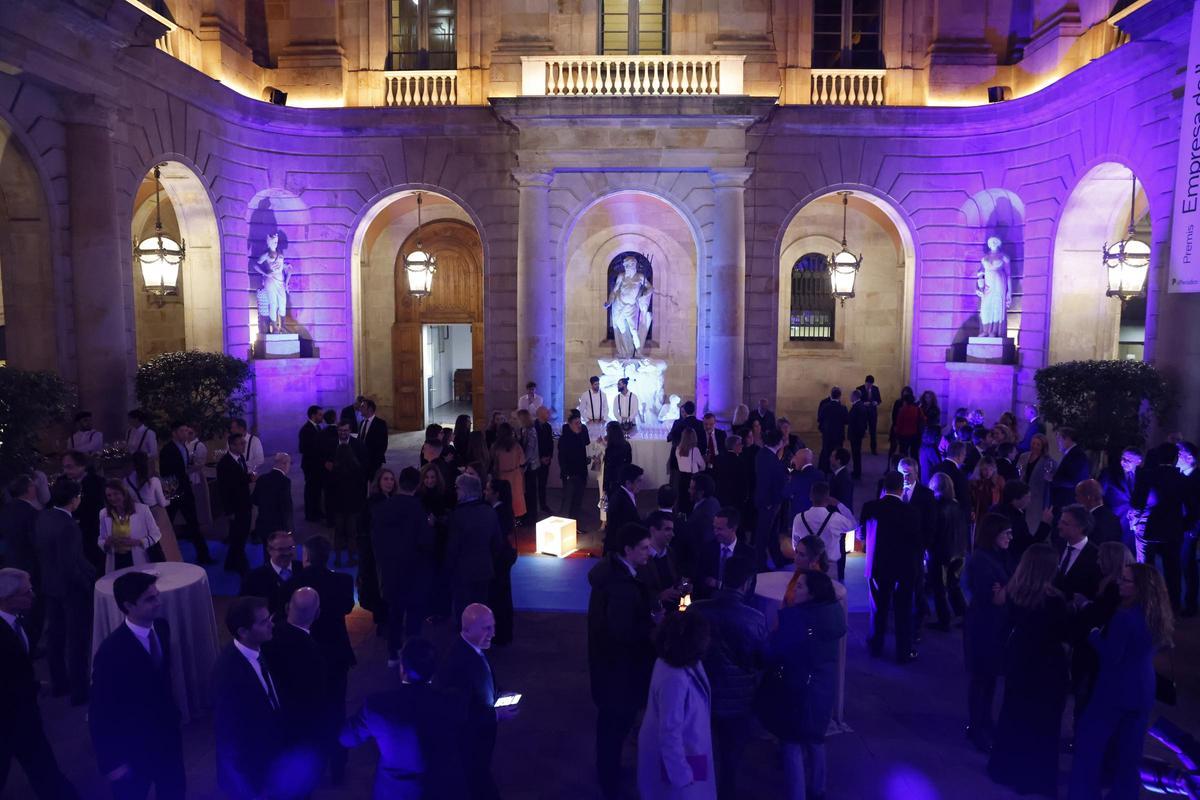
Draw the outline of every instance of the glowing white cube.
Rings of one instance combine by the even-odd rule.
[[[577,550],[577,520],[553,516],[540,520],[536,525],[536,547],[538,552],[559,557],[564,557]]]

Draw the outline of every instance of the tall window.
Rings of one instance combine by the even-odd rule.
[[[389,70],[440,69],[456,69],[456,4],[455,0],[390,0]]]
[[[814,32],[812,62],[812,68],[877,69],[884,67],[881,43],[882,0],[814,0]]]
[[[600,19],[600,49],[602,54],[663,54],[667,53],[668,17],[667,0],[602,0]]]
[[[833,341],[834,334],[835,299],[833,295],[827,256],[816,253],[808,253],[800,258],[793,267],[791,278],[791,297],[789,335],[790,341]]]

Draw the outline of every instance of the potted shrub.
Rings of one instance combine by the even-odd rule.
[[[0,369],[0,485],[22,473],[29,473],[41,463],[43,456],[39,447],[44,437],[51,433],[46,429],[63,421],[76,403],[76,392],[58,374],[47,371],[30,371],[3,365]]]
[[[136,394],[141,407],[151,420],[152,427],[165,434],[172,420],[181,419],[194,426],[199,440],[208,441],[223,437],[232,418],[244,415],[246,404],[251,396],[247,386],[251,370],[247,361],[226,354],[194,351],[164,353],[149,360],[139,367],[136,377]]]

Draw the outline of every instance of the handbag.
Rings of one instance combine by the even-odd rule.
[[[783,665],[775,665],[768,669],[756,690],[753,703],[754,712],[762,725],[768,732],[780,739],[790,739],[795,727],[795,721],[791,715],[789,705],[786,701],[787,693],[787,685],[785,671]]]

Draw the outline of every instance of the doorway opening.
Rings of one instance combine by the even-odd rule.
[[[474,390],[473,379],[472,325],[464,323],[448,324],[426,324],[422,326],[422,356],[424,391],[425,425],[438,424],[452,426],[460,414],[471,415]]]

